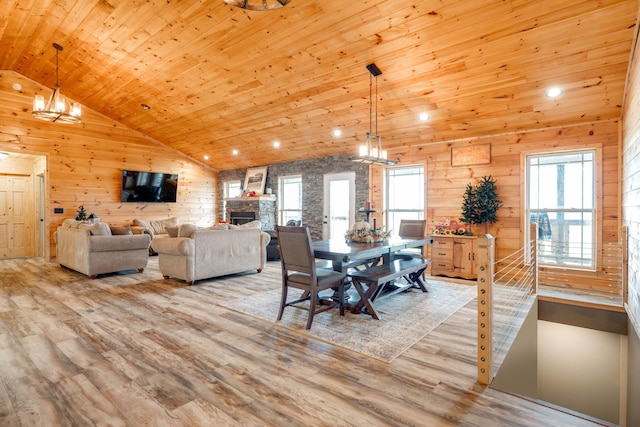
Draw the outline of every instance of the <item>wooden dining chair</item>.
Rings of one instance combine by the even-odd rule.
[[[285,307],[292,306],[308,310],[309,314],[307,320],[306,329],[310,329],[314,315],[338,306],[340,310],[340,315],[344,315],[344,282],[346,274],[329,269],[317,268],[313,251],[310,233],[308,227],[276,226],[278,236],[282,273],[282,296],[277,321],[281,320]],[[338,288],[338,301],[333,301],[329,304],[319,306],[318,292],[332,288]],[[303,293],[299,298],[287,302],[288,288],[302,289]],[[305,301],[310,301],[306,305]]]
[[[399,227],[398,236],[404,239],[421,239],[425,237],[427,223],[426,220],[419,220],[401,219]],[[394,259],[408,259],[423,256],[423,247],[407,249],[394,253]]]
[[[404,239],[421,239],[425,237],[427,223],[426,220],[421,220],[401,219],[399,229],[398,236]],[[404,249],[393,254],[393,258],[402,260],[419,259],[423,259],[423,246],[420,247]],[[416,283],[424,278],[424,268],[420,272],[405,276],[405,280],[411,283]]]

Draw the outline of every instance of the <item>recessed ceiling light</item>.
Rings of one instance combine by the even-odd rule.
[[[0,160],[4,159],[8,157],[8,154],[3,152],[0,152]]]
[[[238,155],[239,153],[240,152],[236,149],[233,149],[232,151],[232,155]]]
[[[552,87],[548,89],[547,88],[546,95],[551,98],[555,98],[559,96],[563,93],[562,89],[558,87]]]
[[[281,144],[279,140],[278,142],[277,139],[275,142],[274,140],[272,144],[274,148],[279,148]]]
[[[424,112],[420,112],[422,113],[419,113],[418,118],[420,121],[424,122],[428,121],[430,117],[428,113]]]
[[[147,104],[143,103],[142,102],[141,107],[146,110],[150,110],[152,108]]]
[[[17,91],[19,91],[23,88],[22,87],[20,83],[13,83],[12,86],[13,89]]]
[[[341,137],[343,133],[341,129],[337,129],[337,128],[333,130],[332,131],[331,133],[333,137],[337,138]]]
[[[209,156],[207,155],[205,155],[203,156],[204,160],[209,160]]]

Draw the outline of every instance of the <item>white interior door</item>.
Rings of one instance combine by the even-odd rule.
[[[344,234],[351,226],[355,219],[355,172],[347,172],[343,173],[329,174],[324,175],[324,199],[323,222],[323,239],[335,239],[344,238]]]

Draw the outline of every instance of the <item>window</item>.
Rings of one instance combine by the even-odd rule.
[[[596,216],[595,205],[596,196],[595,191],[595,150],[579,151],[527,156],[527,208],[525,216],[529,221],[538,223],[538,261],[542,264],[581,267],[594,267],[595,223]]]
[[[279,178],[280,183],[279,188],[280,189],[279,202],[279,225],[285,225],[290,220],[302,220],[302,176],[283,176]]]
[[[223,187],[223,199],[240,197],[242,192],[241,188],[241,181],[225,181]],[[227,218],[226,205],[227,207],[226,200],[223,203],[223,218]]]
[[[225,181],[224,186],[224,197],[227,198],[233,198],[240,197],[241,195],[241,181]]]
[[[396,236],[401,219],[424,219],[425,204],[424,203],[424,168],[421,166],[412,166],[410,167],[404,167],[390,168],[386,169],[386,195],[387,217],[387,229],[392,231]]]

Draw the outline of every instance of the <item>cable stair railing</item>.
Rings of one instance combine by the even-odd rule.
[[[536,242],[533,238],[530,244],[499,260],[495,261],[495,239],[490,234],[478,237],[478,381],[482,384],[489,384],[498,368],[504,359],[520,328],[535,301],[537,288]],[[532,223],[532,228],[535,232],[536,225]],[[532,231],[532,236],[537,235]]]
[[[599,292],[617,296],[621,301],[626,293],[626,228],[622,229],[620,235],[622,242],[603,244],[595,259],[596,267],[589,272],[581,270],[540,268],[539,262],[540,258],[537,225],[532,222],[530,231],[531,241],[522,248],[499,260],[495,260],[495,238],[490,235],[482,235],[478,237],[477,261],[478,265],[478,356],[478,383],[489,384],[504,360],[524,321],[538,297],[540,286],[554,284],[559,288],[570,289],[571,284],[581,280],[584,286]]]

